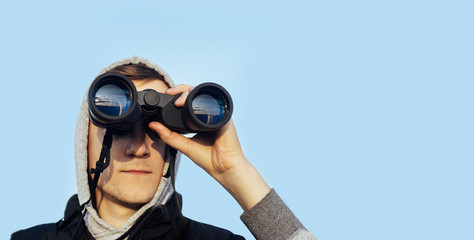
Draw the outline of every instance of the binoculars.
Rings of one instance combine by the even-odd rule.
[[[170,95],[158,92],[152,89],[146,89],[142,91],[137,91],[135,86],[131,80],[125,75],[115,72],[111,72],[100,75],[96,78],[91,85],[88,94],[89,113],[91,122],[98,127],[125,130],[130,129],[140,118],[144,118],[148,121],[156,121],[160,122],[172,130],[181,133],[193,133],[211,131],[215,131],[224,125],[230,120],[233,110],[233,105],[232,100],[228,92],[220,85],[213,83],[204,83],[197,86],[191,91],[187,97],[183,107],[176,107],[174,102],[182,94],[174,95]]]

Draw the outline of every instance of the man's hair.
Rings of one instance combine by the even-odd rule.
[[[153,69],[150,68],[143,64],[125,64],[127,65],[123,65],[115,67],[109,70],[108,72],[117,72],[123,74],[133,80],[145,80],[158,79],[164,81],[164,77]]]

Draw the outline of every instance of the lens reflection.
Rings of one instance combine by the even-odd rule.
[[[99,88],[95,94],[94,98],[94,102],[97,108],[103,113],[110,116],[119,116],[126,112],[130,106],[130,94],[128,90],[120,88],[116,85],[109,84],[103,86]]]
[[[213,124],[217,124],[223,120],[225,112],[225,107],[223,101],[212,96],[207,94],[202,94],[195,97],[192,102],[192,108],[194,113],[198,119],[204,123],[211,125]]]

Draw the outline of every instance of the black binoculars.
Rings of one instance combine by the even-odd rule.
[[[101,75],[96,78],[91,85],[88,94],[89,113],[91,122],[98,127],[119,129],[124,130],[130,129],[133,124],[143,117],[150,121],[156,121],[160,122],[172,130],[181,133],[193,133],[217,130],[224,125],[230,120],[233,110],[233,105],[232,100],[228,92],[220,85],[213,83],[204,83],[197,86],[189,93],[185,102],[184,106],[179,108],[175,106],[174,102],[182,94],[174,95],[170,95],[158,92],[152,89],[148,89],[141,91],[137,91],[135,86],[131,80],[125,75],[115,72],[110,72]]]

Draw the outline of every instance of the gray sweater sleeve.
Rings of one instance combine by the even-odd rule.
[[[294,240],[301,240],[305,239],[310,240],[317,240],[301,223],[273,189],[271,189],[270,193],[252,208],[242,214],[240,218],[257,240],[285,240],[289,239]]]

